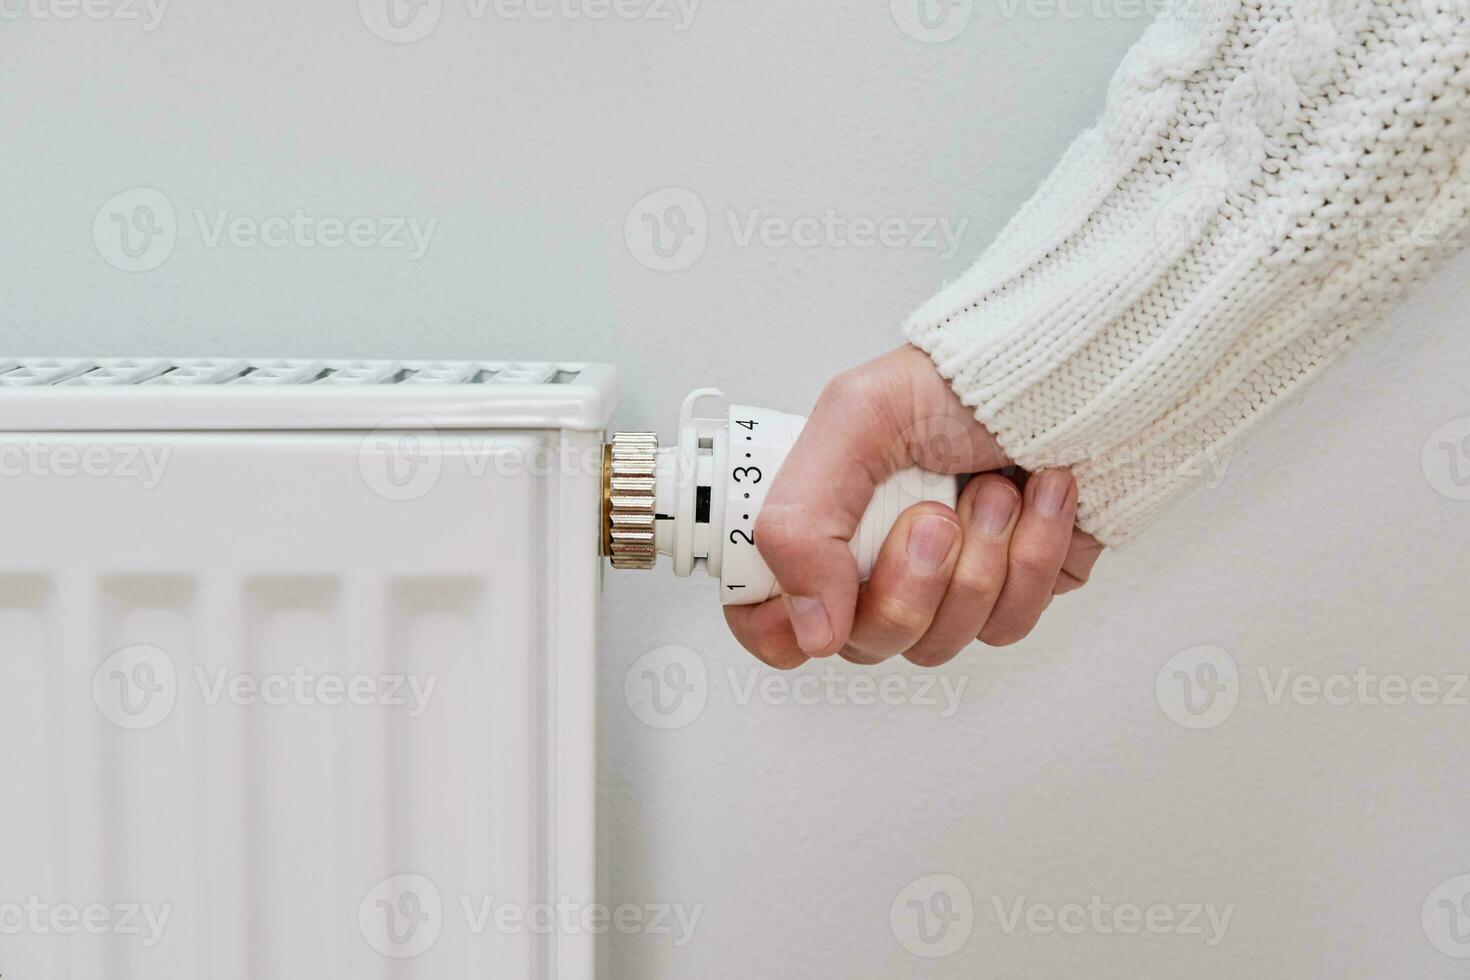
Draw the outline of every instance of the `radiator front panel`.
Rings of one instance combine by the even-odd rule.
[[[31,461],[0,479],[0,503],[12,524],[0,560],[0,763],[6,778],[0,813],[0,907],[29,924],[0,934],[0,970],[7,976],[106,980],[590,976],[590,937],[534,927],[541,907],[592,901],[591,652],[595,611],[597,474],[555,450],[596,451],[595,435],[525,431],[425,437],[354,433],[6,435]],[[68,446],[108,467],[63,474]]]

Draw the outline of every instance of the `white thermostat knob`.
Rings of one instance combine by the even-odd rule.
[[[654,550],[671,558],[676,576],[688,576],[698,568],[719,579],[722,602],[727,605],[757,604],[779,594],[779,586],[756,548],[756,522],[772,483],[806,421],[804,417],[762,408],[732,405],[722,418],[699,417],[695,413],[702,400],[724,398],[718,389],[701,389],[690,394],[682,406],[677,446],[656,450],[653,511]],[[958,494],[958,478],[911,468],[894,475],[879,487],[851,543],[862,578],[868,578],[885,538],[903,511],[921,501],[937,501],[953,508]],[[648,452],[647,436],[640,436],[640,450]]]

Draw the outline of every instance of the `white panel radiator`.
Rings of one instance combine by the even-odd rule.
[[[0,506],[7,519],[0,564],[0,968],[5,980],[376,980],[475,978],[591,980],[595,937],[584,913],[594,906],[594,651],[599,562],[602,433],[616,395],[614,372],[596,364],[144,361],[0,361]]]

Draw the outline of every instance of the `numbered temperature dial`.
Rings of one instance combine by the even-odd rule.
[[[616,566],[620,551],[626,560],[618,567],[652,567],[654,553],[670,556],[676,575],[687,576],[700,569],[719,579],[722,603],[729,605],[757,604],[780,593],[779,586],[757,550],[757,519],[775,478],[807,420],[803,417],[752,406],[731,405],[722,416],[705,417],[698,414],[702,402],[724,399],[717,389],[701,389],[687,396],[681,411],[678,445],[659,450],[652,435],[619,433],[609,447],[605,539]],[[879,487],[851,543],[863,579],[869,575],[885,538],[903,511],[921,501],[936,501],[954,507],[959,486],[956,477],[914,469],[899,472]]]

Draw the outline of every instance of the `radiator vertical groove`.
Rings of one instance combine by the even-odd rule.
[[[206,869],[207,881],[202,896],[208,920],[208,957],[207,980],[251,980],[262,975],[253,971],[253,952],[249,942],[250,833],[249,721],[242,711],[221,710],[205,712],[200,731],[205,747],[206,836],[201,866]],[[205,619],[210,627],[205,633],[201,661],[211,674],[243,663],[241,600],[243,589],[239,576],[226,570],[205,577],[202,601]]]
[[[96,654],[98,638],[93,575],[89,569],[73,568],[57,573],[57,588],[60,658],[63,665],[66,732],[63,751],[66,758],[66,842],[68,863],[65,887],[52,901],[82,903],[101,900],[108,896],[115,858],[107,844],[103,814],[111,814],[107,774],[102,762],[111,735],[102,727],[107,724],[93,705],[91,694],[94,675],[104,659]],[[115,977],[124,980],[101,941],[67,942],[70,975],[78,980]]]

